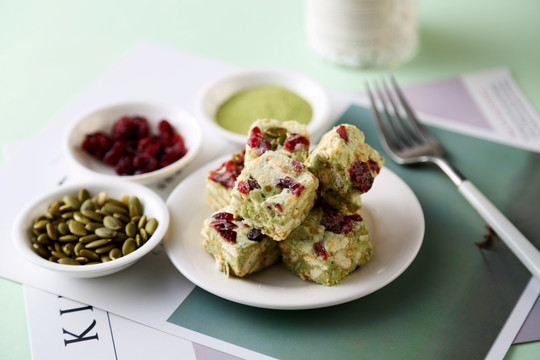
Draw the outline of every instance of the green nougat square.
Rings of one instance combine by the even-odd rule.
[[[335,127],[325,134],[306,160],[305,164],[311,172],[317,176],[320,184],[319,193],[332,207],[349,211],[357,211],[361,206],[361,199],[360,195],[368,191],[371,187],[375,178],[379,172],[385,161],[378,152],[364,142],[364,134],[357,127],[347,124],[343,124]]]
[[[365,223],[358,214],[342,213],[335,209],[316,206],[312,210],[304,222],[291,233],[285,240],[278,243],[282,256],[283,263],[290,271],[304,279],[328,286],[336,285],[359,266],[365,264],[370,258],[372,254],[372,247]]]
[[[308,130],[306,125],[293,120],[286,121],[282,121],[274,119],[258,119],[252,124],[248,133],[248,139],[246,145],[246,163],[258,157],[268,150],[279,152],[292,157],[303,163],[309,154],[310,139]]]
[[[316,196],[316,192],[318,185],[318,180],[305,166],[295,159],[273,151],[268,151],[259,157],[246,164],[244,169],[238,178],[231,195],[231,204],[235,213],[240,216],[251,226],[261,229],[263,233],[278,241],[285,239],[293,229],[301,223],[313,206]]]
[[[236,179],[244,168],[244,157],[245,151],[244,149],[233,154],[229,160],[225,161],[217,168],[210,170],[206,178],[206,198],[208,203],[214,211],[215,211],[229,205],[231,197],[231,193]]]
[[[201,233],[205,250],[214,256],[218,270],[225,273],[227,276],[234,275],[238,277],[242,277],[261,270],[279,261],[280,257],[280,252],[276,241],[265,235],[258,230],[248,225],[238,216],[234,216],[230,207],[226,207],[217,211],[204,221]]]

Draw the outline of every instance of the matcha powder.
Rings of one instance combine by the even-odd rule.
[[[295,120],[300,123],[308,124],[312,117],[312,108],[308,102],[293,92],[278,86],[262,86],[241,91],[232,96],[219,107],[216,114],[216,122],[225,129],[244,135],[246,135],[251,125],[255,120],[264,118],[275,119],[282,121]]]

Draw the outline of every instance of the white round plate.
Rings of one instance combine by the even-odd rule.
[[[259,272],[243,278],[228,277],[217,270],[214,259],[203,247],[200,232],[204,219],[211,215],[212,211],[206,201],[205,188],[205,179],[209,170],[217,167],[230,156],[212,162],[202,167],[180,183],[167,199],[171,220],[169,231],[164,240],[165,249],[172,262],[184,276],[198,286],[218,296],[239,303],[257,307],[275,309],[305,309],[325,307],[343,303],[363,297],[383,287],[399,276],[411,263],[419,251],[424,235],[424,219],[421,205],[408,185],[389,169],[383,168],[375,181],[371,190],[363,196],[363,206],[361,214],[366,222],[373,244],[373,256],[367,264],[359,268],[335,286],[329,287],[306,281],[291,273],[281,264],[276,264]]]

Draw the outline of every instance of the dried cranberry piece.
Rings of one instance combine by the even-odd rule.
[[[171,124],[166,120],[164,119],[160,121],[158,125],[158,128],[160,135],[164,135],[173,136],[175,133],[175,131]]]
[[[240,181],[237,186],[238,191],[244,194],[248,194],[251,190],[256,189],[260,189],[260,185],[259,184],[256,180],[252,178],[248,178],[248,179],[244,181]]]
[[[138,141],[137,147],[137,151],[140,153],[144,153],[153,156],[158,156],[158,154],[162,151],[163,147],[163,146],[161,142],[158,137],[152,136],[145,136]]]
[[[260,189],[260,185],[259,184],[255,179],[251,178],[250,177],[247,181],[249,185],[250,189],[251,190],[256,189]]]
[[[346,143],[348,143],[349,140],[347,130],[345,126],[344,125],[340,125],[336,130],[336,131],[345,142]]]
[[[354,186],[360,188],[363,192],[367,192],[372,186],[374,179],[371,173],[368,163],[359,161],[360,160],[355,160],[352,165],[348,170],[352,182],[353,182]]]
[[[294,170],[298,173],[303,171],[305,167],[303,164],[295,159],[292,159],[291,163],[292,165]]]
[[[241,193],[245,195],[246,195],[249,193],[250,189],[249,185],[247,181],[239,181],[237,185],[237,190]]]
[[[107,151],[103,157],[103,162],[108,165],[112,166],[116,165],[116,164],[122,156],[126,155],[125,147],[123,143],[121,142],[115,142],[111,148]]]
[[[138,140],[142,138],[147,136],[149,133],[149,126],[148,121],[145,117],[139,116],[133,116],[132,119],[133,126],[135,130],[134,131],[134,139]]]
[[[261,230],[256,228],[253,228],[248,232],[247,236],[249,240],[260,242],[261,241],[267,236],[263,234]]]
[[[220,220],[226,220],[230,221],[234,220],[234,215],[230,213],[225,212],[222,212],[212,215],[212,218]]]
[[[265,152],[272,149],[272,145],[269,141],[265,139],[263,134],[259,127],[254,127],[250,132],[247,142],[247,144],[253,151],[256,156],[260,156]]]
[[[325,208],[320,221],[321,225],[323,225],[327,231],[337,234],[347,234],[355,228],[357,222],[362,221],[361,216],[357,214],[349,215],[345,216],[337,210],[332,208]]]
[[[293,133],[288,136],[284,143],[283,148],[288,151],[290,152],[303,151],[308,149],[309,147],[309,140],[305,137],[299,134]]]
[[[236,243],[236,237],[237,235],[235,231],[232,231],[238,226],[226,219],[219,219],[209,223],[209,226],[215,229],[218,234],[226,240],[232,243]]]
[[[359,215],[355,214],[355,215],[344,216],[343,220],[341,224],[341,234],[347,234],[353,230],[356,225],[357,222],[362,221],[362,219]]]
[[[217,170],[210,171],[208,178],[213,181],[218,183],[228,188],[232,188],[237,178],[240,174],[244,166],[237,165],[233,160],[225,161]]]
[[[313,245],[315,251],[322,259],[326,261],[328,259],[328,255],[324,246],[325,245],[320,242],[315,242]]]
[[[157,169],[158,165],[158,160],[154,157],[148,154],[139,154],[134,157],[133,161],[133,165],[135,170],[134,173],[137,174],[141,174],[153,171]]]
[[[287,188],[294,195],[299,196],[305,189],[305,188],[302,184],[287,176],[288,177],[282,178],[276,178],[275,183],[276,187],[283,189]]]
[[[367,163],[368,168],[373,172],[375,172],[377,175],[380,171],[379,165],[375,161],[371,160],[370,160]]]
[[[283,212],[283,208],[281,204],[279,203],[274,203],[274,206],[280,213]]]
[[[133,158],[130,156],[125,155],[127,156],[123,156],[119,159],[114,167],[115,172],[120,175],[134,175]]]
[[[101,160],[105,154],[111,147],[113,145],[113,141],[108,135],[103,132],[97,132],[90,134],[86,135],[82,143],[82,148],[90,154]]]

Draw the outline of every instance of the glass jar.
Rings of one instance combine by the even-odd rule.
[[[417,51],[418,45],[417,16],[417,5],[416,0],[305,0],[305,23],[308,42],[311,48],[322,57],[334,63],[347,66],[366,68],[394,68],[413,58]]]

